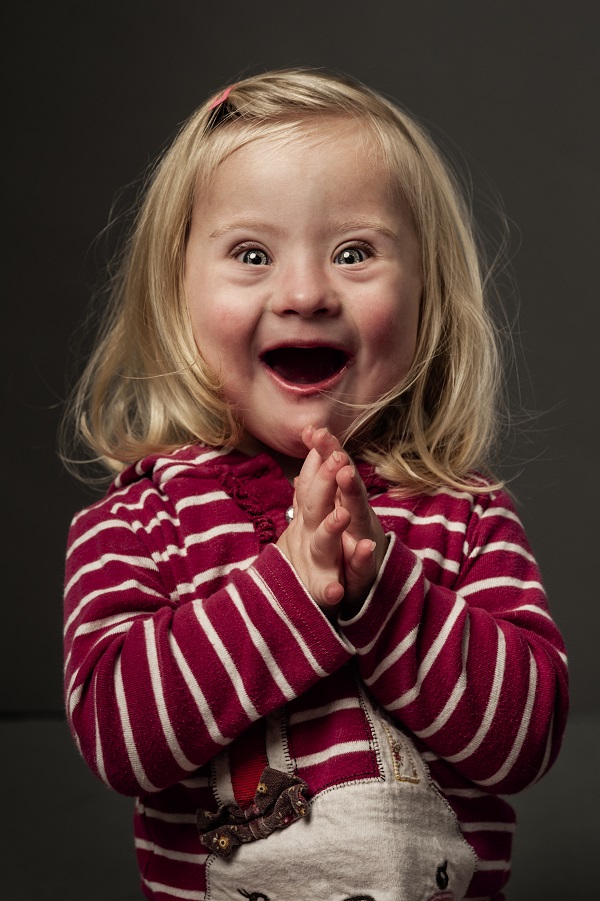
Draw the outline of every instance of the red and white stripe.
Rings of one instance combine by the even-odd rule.
[[[468,898],[497,896],[508,877],[514,816],[499,794],[517,791],[538,779],[555,760],[564,727],[567,705],[566,660],[561,638],[550,616],[539,573],[508,496],[441,490],[428,497],[397,498],[369,471],[374,509],[392,540],[382,570],[359,615],[333,626],[322,614],[273,542],[282,531],[293,491],[272,459],[190,447],[171,455],[147,459],[119,476],[108,496],[75,516],[70,535],[65,588],[65,679],[67,712],[80,751],[97,775],[116,790],[137,796],[136,845],[147,898],[204,898],[206,856],[196,834],[195,809],[215,806],[206,765],[229,742],[240,741],[251,723],[287,705],[287,742],[291,760],[313,794],[345,781],[379,777],[377,747],[356,686],[356,671],[372,698],[417,738],[432,776],[452,806],[479,860]],[[269,538],[263,537],[265,522],[273,526]]]

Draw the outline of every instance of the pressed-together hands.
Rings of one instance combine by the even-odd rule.
[[[358,611],[372,586],[386,553],[387,541],[380,523],[368,503],[366,489],[356,469],[336,438],[325,428],[307,427],[301,436],[309,451],[299,475],[295,481],[294,518],[277,543],[293,566],[316,603],[327,613],[334,613],[343,600],[345,615],[351,615]]]

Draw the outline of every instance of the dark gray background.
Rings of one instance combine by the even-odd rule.
[[[506,445],[503,474],[509,478],[546,581],[553,613],[563,631],[571,657],[573,711],[572,754],[559,782],[590,767],[591,728],[597,740],[599,667],[597,644],[600,622],[595,567],[598,560],[597,408],[599,144],[598,113],[600,6],[591,2],[405,0],[214,3],[149,0],[105,0],[101,3],[50,3],[34,0],[5,13],[4,76],[5,223],[8,281],[4,304],[2,400],[6,433],[3,441],[4,573],[9,575],[3,603],[0,708],[18,731],[11,733],[18,773],[28,766],[23,730],[39,723],[39,748],[47,762],[54,746],[41,721],[61,715],[61,591],[64,548],[70,516],[94,497],[63,472],[57,458],[55,435],[68,380],[65,372],[78,368],[76,330],[89,308],[89,297],[101,274],[105,244],[93,242],[105,226],[115,195],[135,180],[195,106],[224,83],[264,69],[298,64],[325,66],[350,73],[401,102],[420,118],[459,166],[470,169],[477,212],[493,239],[501,234],[501,208],[510,223],[509,267],[499,278],[510,317],[520,307],[516,338],[518,373],[510,378],[519,422],[515,439]],[[558,833],[543,811],[550,794],[525,809],[540,852],[581,844],[585,815]],[[577,898],[577,893],[539,894],[539,880],[526,898]],[[582,856],[572,858],[569,871],[584,873]],[[110,796],[100,794],[89,803],[98,811]],[[66,882],[55,897],[70,898]],[[73,889],[74,899],[97,896]],[[107,889],[103,897],[126,898]]]

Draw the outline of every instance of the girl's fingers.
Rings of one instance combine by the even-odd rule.
[[[296,491],[301,493],[308,489],[323,462],[316,450],[310,450],[301,468],[299,475],[296,477],[294,485]]]
[[[325,589],[323,598],[320,604],[321,608],[333,608],[339,606],[344,596],[344,587],[338,582],[331,582]]]
[[[338,488],[336,477],[340,469],[348,464],[350,458],[342,451],[335,450],[319,465],[315,465],[315,460],[321,460],[316,450],[312,449],[308,456],[297,483],[296,496],[296,502],[301,514],[309,526],[316,528],[335,507]]]
[[[314,595],[316,601],[324,609],[337,607],[342,601],[345,591],[344,585],[339,581],[340,577],[339,571],[341,564],[341,538],[349,522],[349,512],[338,506],[328,515],[314,532],[311,542],[311,552],[315,565],[323,565],[322,590],[317,589]],[[331,567],[332,561],[338,561],[336,566]]]
[[[341,552],[341,538],[350,521],[350,514],[343,507],[337,506],[323,520],[314,532],[311,539],[311,551],[313,558],[317,564],[327,565],[328,561],[339,559]]]
[[[317,603],[328,615],[333,614],[344,598],[344,554],[342,543],[350,522],[350,513],[343,505],[342,493],[338,487],[337,476],[340,470],[350,464],[349,456],[343,451],[339,442],[328,430],[309,427],[303,431],[303,440],[309,450],[299,475],[295,481],[294,510],[294,519],[279,541],[282,550],[295,566],[302,580]]]
[[[344,601],[347,615],[352,616],[357,612],[370,590],[375,580],[377,573],[376,551],[377,547],[375,541],[368,539],[363,539],[351,545],[351,539],[344,544],[345,564],[345,588]]]
[[[358,543],[363,539],[369,539],[376,543],[375,556],[376,571],[382,563],[388,543],[381,522],[373,511],[368,501],[366,488],[358,472],[351,464],[338,470],[336,478],[340,492],[341,502],[349,512],[352,519],[349,528],[349,535]]]
[[[378,523],[372,512],[367,496],[366,489],[362,480],[353,465],[349,464],[340,468],[335,478],[341,494],[341,502],[349,510],[352,522],[351,527],[351,534],[357,540],[362,537],[371,537],[376,540],[379,536],[377,527]]]
[[[314,449],[309,451],[294,485],[295,490],[294,501],[294,516],[300,510],[304,519],[316,526],[325,517],[333,505],[334,490],[335,486],[327,483],[335,482],[335,473],[330,473],[328,479],[318,478],[323,462],[318,452]]]
[[[309,449],[315,449],[321,456],[323,460],[335,451],[341,451],[342,447],[338,439],[330,433],[328,429],[324,427],[316,430],[312,425],[303,430],[302,438],[305,444]]]
[[[346,531],[342,537],[342,544],[345,570],[348,578],[351,582],[361,581],[365,579],[372,580],[376,574],[377,543],[371,539],[362,539],[356,542]]]
[[[310,451],[313,447],[313,436],[316,430],[314,426],[310,425],[305,428],[302,433],[302,439],[304,444]]]
[[[363,539],[356,543],[353,555],[348,563],[349,570],[355,575],[361,578],[366,576],[374,578],[376,574],[375,569],[375,560],[376,542],[370,539]]]
[[[343,452],[339,441],[325,428],[315,429],[313,425],[303,429],[302,438],[309,451],[296,484],[297,505],[303,505],[310,522],[315,526],[322,521],[335,503],[339,492],[335,479],[340,468],[349,463],[349,457]]]

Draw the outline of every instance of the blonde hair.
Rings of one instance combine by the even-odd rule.
[[[425,492],[444,486],[486,490],[471,473],[484,470],[498,422],[499,362],[495,332],[484,302],[483,279],[469,211],[452,173],[423,129],[394,103],[349,78],[306,69],[291,69],[254,76],[238,82],[218,104],[207,102],[192,114],[154,171],[123,254],[99,340],[73,396],[67,418],[86,447],[113,473],[150,453],[165,452],[197,441],[212,446],[235,446],[243,429],[234,411],[222,398],[218,379],[203,363],[194,344],[184,290],[184,257],[194,195],[209,183],[218,164],[251,140],[302,128],[308,117],[350,117],[376,141],[392,184],[401,194],[420,242],[423,292],[417,348],[408,375],[389,394],[357,412],[354,426],[344,438],[349,449],[375,465],[380,473],[402,491]]]

